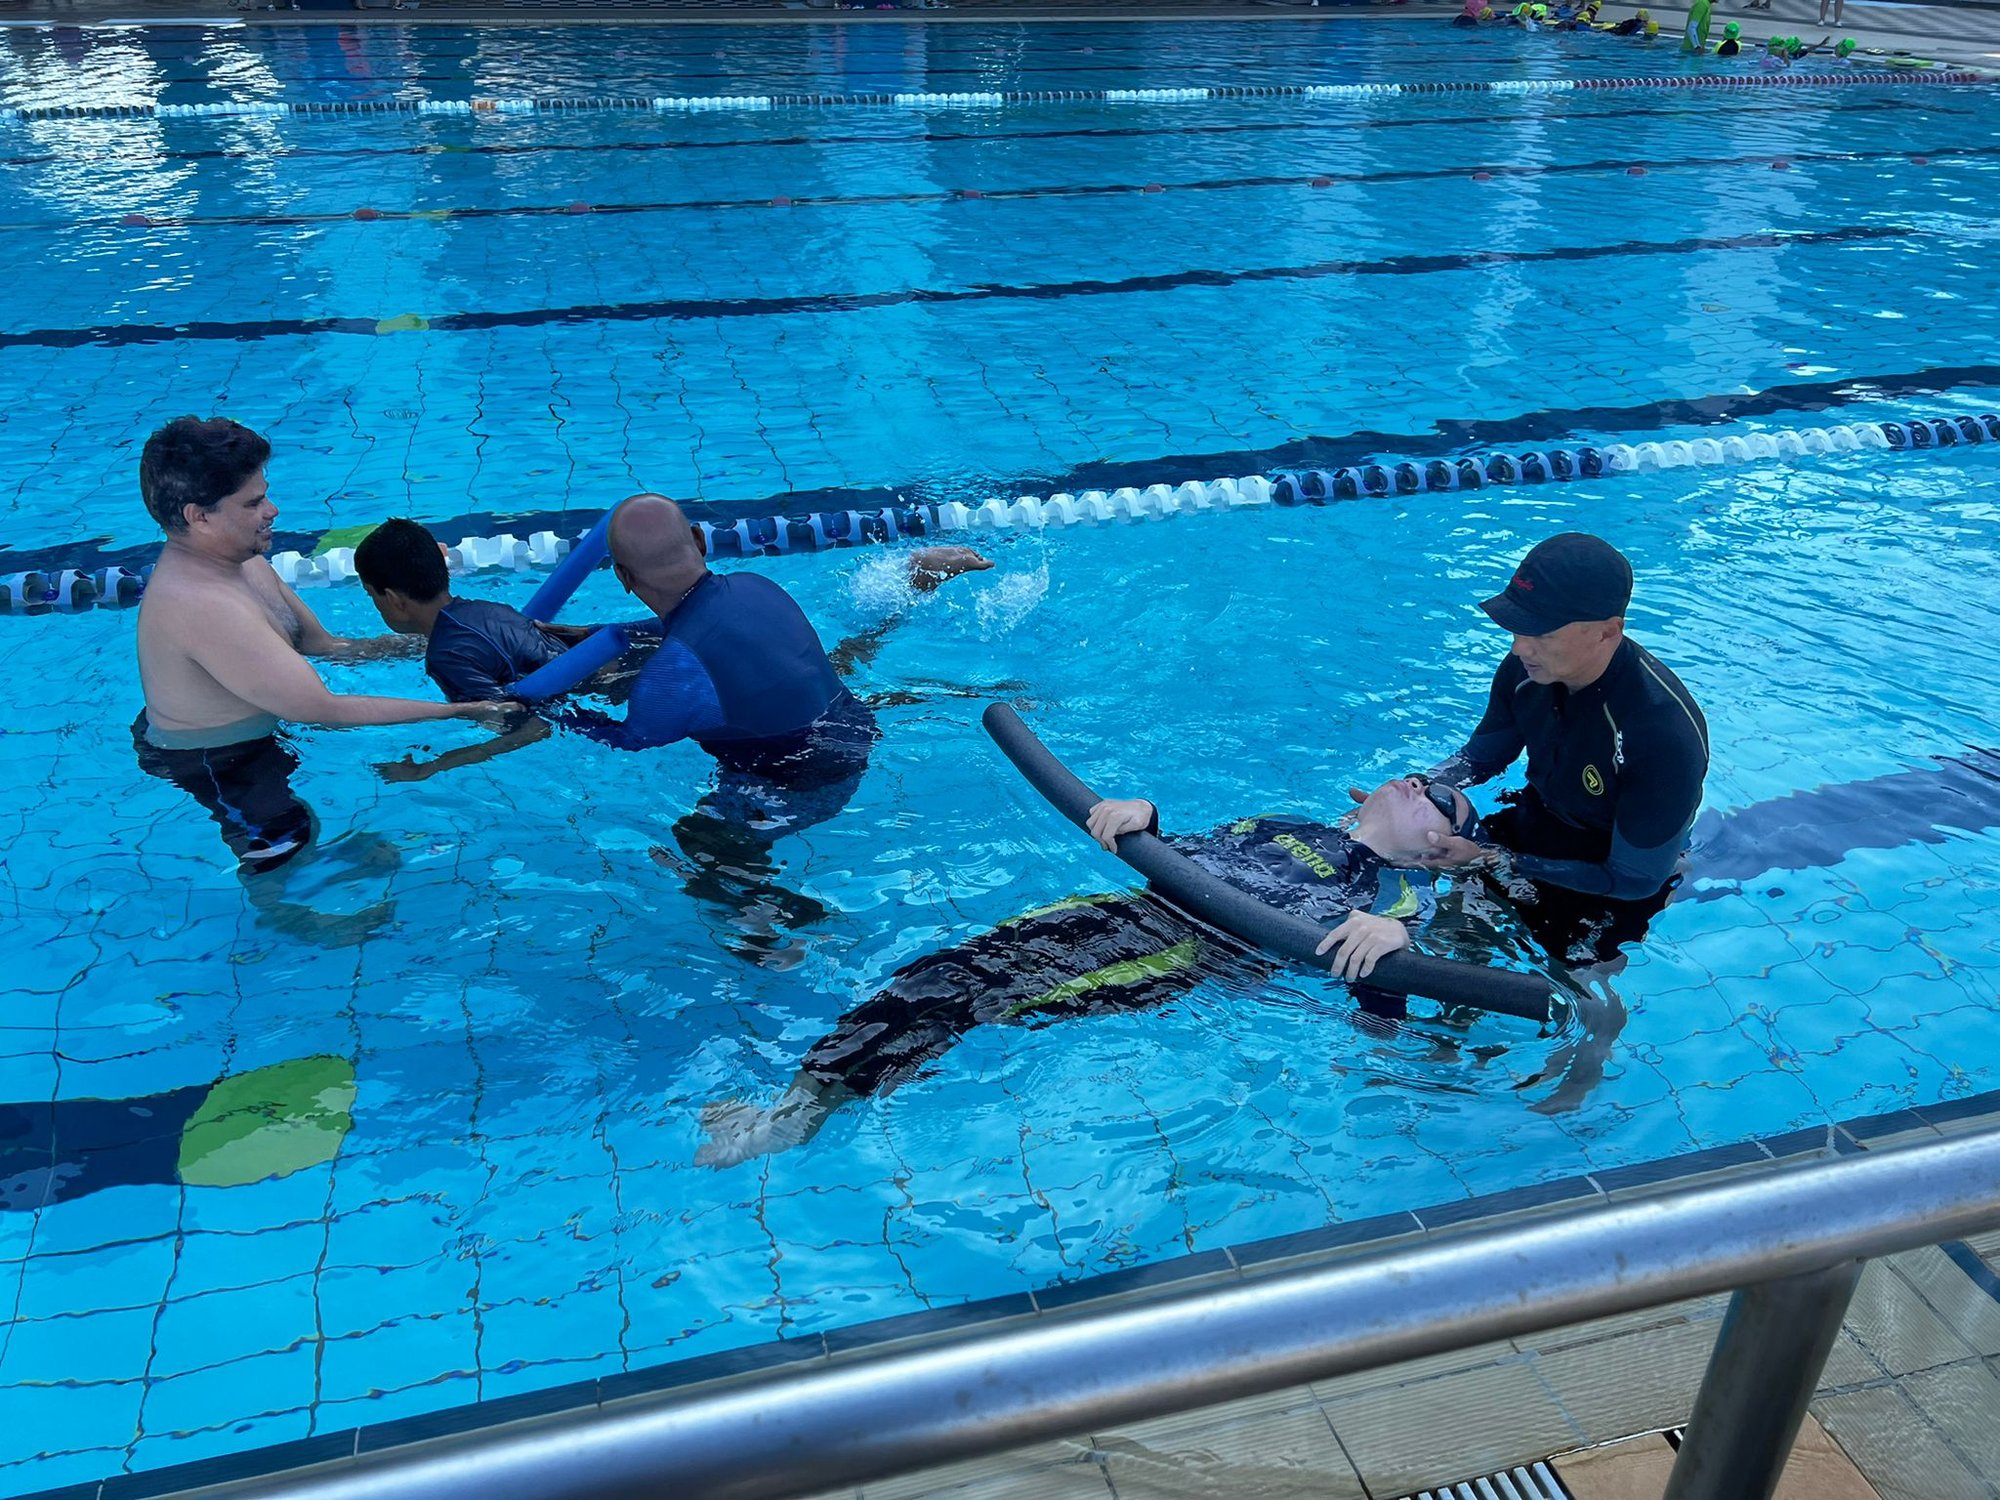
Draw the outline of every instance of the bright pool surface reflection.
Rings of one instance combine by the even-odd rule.
[[[200,809],[134,765],[132,613],[7,619],[6,1000],[0,1020],[0,1113],[20,1140],[67,1121],[53,1159],[0,1154],[0,1483],[17,1492],[174,1462],[1999,1086],[1992,785],[1977,768],[2000,709],[1993,449],[1901,456],[1877,452],[990,538],[995,567],[905,611],[854,685],[884,698],[885,738],[849,811],[778,848],[770,910],[734,918],[692,895],[674,829],[711,774],[693,748],[626,756],[567,736],[417,784],[372,768],[478,738],[464,728],[297,734],[322,843],[275,897],[251,899]],[[0,570],[125,556],[152,541],[133,478],[144,434],[182,411],[225,411],[271,433],[280,528],[305,535],[411,513],[455,540],[655,487],[736,514],[1214,477],[1375,457],[1821,425],[2000,405],[1990,284],[2000,111],[1987,89],[1859,89],[1027,107],[987,111],[41,122],[0,126],[11,277],[0,291]],[[721,1171],[695,1165],[704,1104],[775,1097],[812,1041],[909,959],[1071,894],[1119,889],[1122,870],[1047,812],[976,728],[984,701],[1009,700],[1094,784],[1155,798],[1175,831],[1277,809],[1333,817],[1348,788],[1432,762],[1463,738],[1504,641],[1473,609],[1535,539],[1571,527],[1607,535],[1638,567],[1632,630],[1699,695],[1714,734],[1709,809],[1751,810],[1610,984],[1631,1016],[1602,1055],[1513,1021],[1461,1017],[1368,1031],[1339,987],[1309,975],[1207,985],[1157,1011],[977,1031],[900,1090],[842,1109],[808,1145]],[[1437,24],[599,32],[6,32],[0,103],[1061,86],[1673,72],[1673,55],[1602,39],[1452,38]],[[796,593],[830,642],[883,619],[893,566],[849,552],[754,563]],[[428,694],[414,664],[329,670],[336,687]],[[336,631],[376,629],[366,597],[347,585],[309,595]],[[534,579],[489,574],[463,590],[522,602]],[[600,573],[575,618],[628,607]]]

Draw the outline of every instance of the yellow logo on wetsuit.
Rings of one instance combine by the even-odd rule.
[[[1407,877],[1399,874],[1397,878],[1399,890],[1397,900],[1385,907],[1379,906],[1374,914],[1392,918],[1402,919],[1417,915],[1422,907],[1415,892],[1411,889]]]
[[[1582,775],[1583,784],[1587,792],[1593,796],[1601,795],[1604,789],[1604,781],[1598,769],[1593,765],[1587,765],[1584,769]]]
[[[1334,879],[1338,874],[1338,870],[1333,864],[1301,840],[1289,834],[1279,834],[1271,840],[1276,846],[1284,849],[1321,879]]]

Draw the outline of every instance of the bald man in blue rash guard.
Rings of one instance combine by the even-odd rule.
[[[1502,798],[1511,804],[1485,820],[1487,835],[1511,864],[1526,923],[1550,953],[1578,962],[1608,962],[1622,943],[1639,940],[1678,882],[1680,864],[1699,805],[1709,756],[1706,720],[1683,683],[1623,631],[1634,576],[1627,560],[1600,537],[1567,532],[1541,542],[1527,554],[1505,590],[1480,606],[1515,641],[1494,676],[1485,713],[1463,748],[1428,774],[1456,785],[1477,784],[1498,775],[1527,751],[1526,786]],[[1461,838],[1437,839],[1436,863],[1446,866],[1493,862],[1495,855]]]
[[[782,587],[759,574],[714,574],[681,507],[663,496],[642,493],[619,505],[610,524],[609,545],[614,572],[622,585],[658,614],[659,645],[633,681],[624,720],[589,711],[571,710],[558,721],[618,749],[639,750],[692,738],[726,770],[795,786],[817,785],[859,775],[878,733],[872,712],[843,685],[809,620]]]
[[[824,915],[816,901],[771,882],[770,844],[839,813],[857,789],[879,732],[873,712],[842,683],[809,620],[782,587],[757,573],[713,574],[683,511],[666,497],[645,493],[624,501],[613,515],[607,541],[619,582],[660,616],[631,635],[658,635],[659,644],[631,679],[625,718],[574,708],[555,721],[618,749],[641,750],[692,738],[720,764],[719,781],[675,827],[676,840],[692,867],[687,872],[689,894],[725,909],[736,932],[728,947],[759,964],[787,968],[799,958],[776,929],[804,925]]]

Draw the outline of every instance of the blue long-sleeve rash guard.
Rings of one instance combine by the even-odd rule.
[[[1673,875],[1698,809],[1708,761],[1708,732],[1704,716],[1683,684],[1648,652],[1627,638],[1599,680],[1582,689],[1534,682],[1511,653],[1495,673],[1486,711],[1465,746],[1429,774],[1461,786],[1486,781],[1504,770],[1526,749],[1528,795],[1520,809],[1523,838],[1514,852],[1515,869],[1533,881],[1629,901],[1655,895]]]
[[[763,775],[836,774],[859,768],[876,733],[872,715],[841,683],[808,619],[781,586],[757,574],[708,574],[658,626],[663,643],[635,677],[623,721],[590,710],[569,710],[558,721],[607,744],[635,751],[693,738],[726,768]]]

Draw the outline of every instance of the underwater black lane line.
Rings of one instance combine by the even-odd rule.
[[[189,162],[213,160],[337,160],[440,156],[519,156],[566,153],[694,151],[850,145],[938,144],[1076,139],[1145,139],[1165,136],[1345,132],[1436,127],[1548,123],[1546,114],[1514,113],[1382,119],[1261,121],[1202,125],[1090,127],[1043,130],[974,132],[930,131],[902,134],[753,137],[719,140],[503,143],[336,148],[288,148],[269,152],[237,149],[164,150],[147,157],[153,162]],[[1713,118],[1719,108],[1731,108],[1743,114],[1794,114],[1802,101],[1797,97],[1774,101],[1752,92],[1686,107],[1585,110],[1564,118],[1570,122],[1693,117]],[[1922,105],[1900,98],[1841,101],[1841,114],[1920,110],[1928,116],[1970,114],[1967,110]],[[0,166],[35,166],[74,160],[78,152],[0,157]],[[1522,95],[1546,105],[1552,98],[1581,103],[1607,100],[1605,94]]]
[[[340,334],[373,336],[416,331],[446,332],[629,322],[682,321],[844,313],[904,306],[1125,295],[1354,276],[1422,275],[1514,265],[1746,250],[1858,244],[1916,237],[1922,231],[1900,225],[1857,225],[1825,230],[1772,231],[1661,242],[1633,241],[1532,251],[1504,251],[1400,256],[1371,261],[1344,260],[1230,271],[1200,269],[1128,278],[1019,285],[995,284],[869,293],[825,293],[742,299],[677,299],[536,309],[476,311],[433,316],[405,315],[379,320],[354,317],[274,319],[239,322],[197,320],[171,325],[111,325],[77,329],[44,329],[0,334],[0,348],[108,348],[182,341],[252,341],[278,337]]]
[[[1263,449],[1222,451],[1087,464],[1059,473],[1041,470],[982,481],[973,502],[994,494],[1112,491],[1128,485],[1207,479],[1221,473],[1269,474],[1292,470],[1338,469],[1392,453],[1417,459],[1455,457],[1467,449],[1565,440],[1590,432],[1628,435],[1680,427],[1712,427],[1758,416],[1835,410],[1849,404],[1949,393],[1967,388],[2000,389],[2000,362],[1784,383],[1751,393],[1733,392],[1630,405],[1545,409],[1510,418],[1442,420],[1423,433],[1370,430],[1307,438]],[[683,502],[690,518],[716,525],[773,515],[881,508],[968,499],[967,493],[935,491],[921,486],[832,486],[730,502]],[[0,573],[113,566],[138,567],[154,558],[159,543],[114,547],[99,537],[31,549],[0,548]],[[445,541],[508,530],[521,534],[591,524],[602,511],[575,507],[559,510],[486,511],[422,518]],[[274,538],[273,551],[313,551],[322,534],[284,531]]]
[[[371,221],[420,223],[596,215],[631,215],[678,212],[770,211],[774,208],[864,208],[1250,190],[1540,178],[1571,175],[1725,169],[1770,164],[1775,154],[1767,151],[1750,155],[1656,159],[1611,158],[1584,162],[1512,165],[1483,163],[1437,168],[1411,168],[1362,173],[1316,172],[1167,182],[1083,183],[1008,188],[931,190],[925,192],[602,203],[532,204],[368,211]],[[1935,162],[2000,156],[2000,146],[1956,148],[1932,147],[1875,152],[1784,153],[1782,159],[1794,165]],[[275,227],[322,226],[352,222],[354,212],[139,217],[144,228]],[[117,220],[0,224],[0,232],[44,232],[118,224]]]

